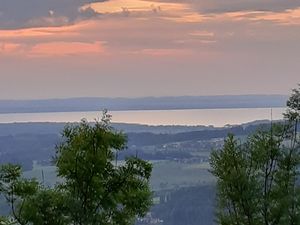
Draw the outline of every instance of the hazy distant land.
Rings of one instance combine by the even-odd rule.
[[[0,100],[0,113],[23,113],[46,112],[68,112],[91,111],[97,111],[107,109],[111,111],[126,110],[160,110],[183,109],[204,109],[237,108],[261,108],[284,107],[288,96],[282,95],[227,95],[225,96],[192,96],[170,97],[156,97],[134,98],[81,98],[59,99],[33,100]]]
[[[269,129],[271,121],[257,121],[250,123],[220,128],[201,126],[155,126],[132,124],[112,124],[115,129],[122,130],[126,133],[128,140],[127,148],[119,153],[117,162],[121,164],[126,157],[137,155],[143,159],[150,161],[153,165],[153,173],[150,181],[155,203],[151,210],[151,215],[164,221],[163,225],[214,225],[215,195],[215,180],[209,171],[209,158],[211,150],[221,148],[224,139],[228,133],[234,134],[242,140],[258,129]],[[0,124],[0,163],[17,163],[22,165],[25,177],[30,178],[35,178],[49,186],[58,182],[56,168],[52,166],[52,162],[55,146],[61,140],[60,133],[66,124],[62,123],[12,123],[8,124]],[[8,213],[8,208],[4,201],[0,199],[0,209],[2,213]],[[186,218],[191,218],[192,222],[186,223]]]

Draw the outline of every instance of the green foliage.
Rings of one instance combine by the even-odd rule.
[[[0,216],[0,225],[17,225],[17,222],[13,219],[9,219],[5,217]]]
[[[296,88],[292,90],[292,93],[290,97],[287,102],[288,109],[286,113],[284,114],[285,118],[289,119],[291,121],[299,121],[300,117],[300,84],[298,84],[298,89]]]
[[[0,166],[0,182],[1,192],[7,201],[10,205],[13,216],[18,223],[22,225],[28,223],[21,216],[23,209],[24,204],[27,202],[28,198],[36,193],[38,189],[38,183],[35,179],[28,180],[21,178],[21,167],[17,165],[8,164]]]
[[[288,108],[285,118],[289,119],[284,124],[272,125],[270,131],[259,131],[249,137],[245,143],[240,143],[235,139],[233,135],[229,135],[225,142],[222,150],[212,152],[210,161],[212,174],[216,176],[217,180],[217,198],[218,202],[217,217],[218,223],[224,225],[258,225],[262,224],[269,225],[295,225],[300,224],[300,188],[298,184],[299,178],[300,153],[299,136],[297,131],[300,108],[300,91],[295,89],[292,94],[287,104]]]
[[[121,224],[133,224],[137,216],[143,216],[148,210],[151,205],[152,194],[149,187],[149,181],[152,170],[152,165],[138,158],[128,158],[123,165],[117,165],[117,161],[116,157],[117,153],[126,147],[126,136],[123,134],[112,129],[109,124],[110,120],[110,116],[105,112],[101,121],[96,121],[95,125],[91,125],[85,120],[78,124],[74,125],[69,125],[63,130],[61,143],[56,147],[56,155],[54,161],[57,168],[58,176],[64,181],[52,188],[47,188],[33,180],[26,180],[21,177],[22,172],[20,166],[12,165],[3,165],[0,170],[0,189],[11,207],[12,215],[19,224],[46,225],[54,224],[59,225],[72,225]]]
[[[105,115],[101,122],[97,122],[94,126],[90,126],[85,120],[79,125],[66,127],[63,133],[63,141],[57,148],[57,152],[55,161],[58,169],[58,175],[66,181],[59,187],[66,192],[68,205],[73,206],[69,208],[71,221],[75,224],[131,224],[134,220],[136,215],[142,216],[148,209],[151,204],[151,192],[149,188],[149,181],[152,169],[152,165],[137,158],[127,159],[125,164],[117,167],[114,162],[117,152],[125,148],[126,138],[122,133],[116,132],[108,126],[108,122],[109,118]]]
[[[63,194],[57,190],[47,189],[40,189],[36,194],[29,197],[27,201],[23,205],[23,209],[20,215],[25,221],[29,221],[31,224],[50,225],[54,224],[59,225],[69,224],[69,219],[65,216],[67,213],[67,209]]]

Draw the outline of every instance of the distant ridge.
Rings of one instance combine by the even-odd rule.
[[[167,97],[156,97],[134,98],[80,98],[58,99],[34,100],[0,100],[0,113],[23,113],[46,112],[67,112],[90,111],[99,111],[105,109],[112,111],[129,110],[159,110],[192,109],[209,109],[232,108],[260,108],[283,107],[285,106],[288,96],[282,95],[225,95],[223,96],[189,96]]]

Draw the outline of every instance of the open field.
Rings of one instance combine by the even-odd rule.
[[[186,187],[198,185],[203,185],[210,184],[214,182],[214,178],[208,171],[209,167],[209,163],[185,163],[173,161],[152,161],[153,165],[153,174],[151,180],[151,185],[153,190],[156,191],[167,189],[176,189],[182,187]],[[33,170],[24,172],[24,176],[28,178],[36,178],[47,186],[51,186],[59,181],[56,175],[56,170],[54,166],[43,166],[36,164],[34,164]]]
[[[186,163],[170,161],[163,161],[154,163],[153,174],[152,173],[151,185],[154,191],[165,189],[175,189],[182,187],[186,187],[198,185],[203,185],[210,184],[214,182],[214,178],[208,171],[209,167],[209,163]]]

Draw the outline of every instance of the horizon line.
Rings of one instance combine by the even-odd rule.
[[[18,98],[10,99],[0,99],[0,102],[11,101],[51,101],[68,100],[72,100],[79,99],[77,100],[84,99],[96,99],[121,100],[129,100],[148,99],[152,99],[173,98],[187,98],[208,97],[256,97],[261,96],[270,97],[274,96],[287,97],[290,95],[280,94],[219,94],[215,95],[178,95],[174,96],[170,95],[160,96],[150,96],[130,97],[113,97],[93,96],[84,96],[68,97],[64,97],[36,98],[16,99]]]

